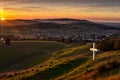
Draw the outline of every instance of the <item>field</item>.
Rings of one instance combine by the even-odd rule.
[[[77,44],[68,44],[52,42],[40,42],[39,44],[42,44],[42,48],[38,44],[34,43],[22,43],[24,44],[15,43],[12,47],[19,44],[19,46],[22,45],[27,44],[27,46],[24,46],[24,48],[29,47],[28,45],[32,45],[33,49],[35,48],[35,49],[34,53],[38,48],[38,52],[41,49],[46,52],[46,54],[41,56],[44,56],[39,58],[37,54],[37,59],[34,55],[32,58],[25,60],[27,61],[22,60],[22,65],[21,63],[13,65],[16,67],[12,69],[7,68],[10,70],[15,70],[15,68],[19,71],[14,71],[3,74],[0,76],[0,80],[119,80],[120,78],[120,50],[115,51],[101,52],[97,53],[97,57],[95,61],[92,60],[92,52],[89,51],[89,48],[93,46],[90,44],[81,45]],[[43,45],[44,44],[48,45],[47,46],[47,48]],[[10,49],[10,46],[3,46],[5,47],[9,47]],[[51,54],[49,56],[49,52],[50,50]],[[51,46],[55,48],[48,47]],[[46,49],[49,51],[47,53]],[[29,52],[32,52],[32,50],[30,49],[31,51]],[[26,65],[27,67],[23,66]],[[33,57],[35,58],[33,60]],[[18,65],[18,67],[15,66]],[[44,46],[44,49],[42,49],[43,48]],[[8,59],[7,61],[9,61]],[[20,65],[20,69],[19,67]]]
[[[51,53],[57,50],[65,47],[65,44],[64,43],[50,42],[36,42],[32,41],[34,42],[12,42],[10,46],[2,45],[4,44],[0,45],[0,72],[6,72],[14,70],[12,71],[14,71],[23,69],[28,68],[35,65],[39,64],[43,61],[51,56]]]

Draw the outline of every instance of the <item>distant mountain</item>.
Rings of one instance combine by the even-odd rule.
[[[85,28],[84,27],[90,28],[94,28],[107,29],[118,29],[120,28],[110,26],[105,24],[101,24],[89,21],[86,20],[82,20],[82,21],[71,23],[67,25],[76,26]]]
[[[60,29],[67,28],[89,28],[93,29],[91,28],[106,29],[120,29],[120,28],[116,27],[114,27],[104,24],[97,23],[87,20],[72,19],[66,18],[62,18],[58,19],[41,19],[27,20],[18,19],[16,20],[7,20],[4,25],[4,27],[9,28],[15,28],[13,27],[22,28],[35,28],[39,29],[37,28],[42,29],[48,29],[51,28],[49,29],[56,28],[62,28]]]
[[[43,22],[52,22],[62,24],[68,24],[73,22],[86,21],[88,20],[82,20],[76,19],[64,18],[59,18],[57,19],[35,19],[35,20]]]
[[[79,19],[75,19],[67,18],[56,18],[54,19],[34,19],[37,20],[43,20],[56,21],[79,21]]]
[[[39,23],[38,24],[29,25],[32,27],[34,25],[34,27],[37,26],[35,27],[42,29],[40,28],[45,29],[47,29],[52,28],[50,29],[55,28],[65,29],[66,27],[66,29],[71,28],[71,29],[74,28],[74,29],[77,28],[82,28],[93,29],[91,28],[99,29],[103,29],[107,30],[112,29],[118,30],[119,29],[120,30],[119,28],[110,26],[108,25],[96,23],[88,20],[82,20],[74,19],[63,18],[59,19],[51,19],[39,20]]]

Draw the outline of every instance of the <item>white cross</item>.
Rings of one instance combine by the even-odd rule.
[[[95,52],[97,52],[99,50],[95,48],[95,43],[93,43],[93,48],[90,48],[91,51],[93,51],[93,60],[95,60]]]

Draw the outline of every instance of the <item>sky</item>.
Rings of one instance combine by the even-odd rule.
[[[0,0],[0,9],[4,9],[4,17],[7,19],[39,19],[56,18],[69,18],[80,19],[84,19],[96,21],[100,21],[115,22],[120,22],[120,0]]]

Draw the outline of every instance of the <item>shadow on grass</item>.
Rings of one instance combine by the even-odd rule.
[[[77,59],[70,61],[67,62],[63,64],[58,65],[52,68],[49,68],[41,72],[39,72],[36,74],[32,76],[27,78],[23,78],[22,80],[52,80],[57,77],[61,75],[63,75],[70,71],[79,66],[88,60],[87,58],[77,58]]]

